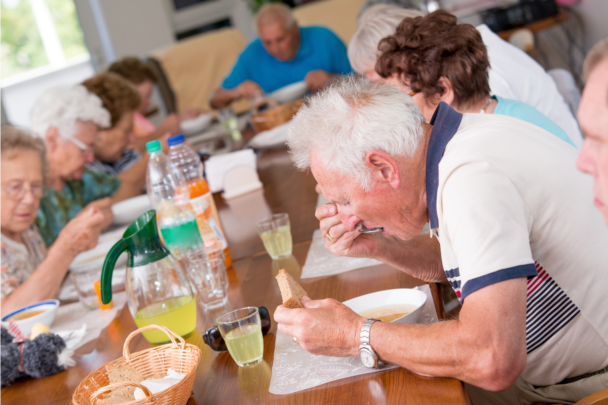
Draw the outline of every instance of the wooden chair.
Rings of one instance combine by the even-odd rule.
[[[224,28],[183,40],[169,47],[158,50],[148,56],[148,63],[153,69],[159,78],[158,85],[168,111],[175,112],[191,107],[208,111],[212,109],[209,104],[209,97],[220,85],[223,80],[230,72],[240,53],[246,45],[245,40],[241,32],[233,28]]]
[[[292,10],[292,14],[300,26],[306,26],[313,25],[324,26],[330,29],[339,36],[347,46],[357,29],[357,17],[366,0],[323,0],[302,5],[297,7]]]
[[[586,397],[575,403],[574,405],[608,405],[608,388],[605,388]]]

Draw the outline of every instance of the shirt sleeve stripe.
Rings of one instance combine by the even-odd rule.
[[[537,270],[533,262],[529,264],[521,265],[496,271],[489,274],[472,279],[465,283],[462,289],[462,294],[461,303],[470,294],[482,288],[503,281],[523,277],[533,277],[538,275]]]

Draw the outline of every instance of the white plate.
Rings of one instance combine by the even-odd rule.
[[[114,216],[113,224],[118,225],[129,225],[140,216],[152,208],[149,202],[148,195],[143,195],[125,200],[112,205],[111,209]]]
[[[270,148],[278,146],[284,146],[287,140],[288,136],[288,131],[290,122],[287,122],[271,129],[261,132],[256,135],[249,141],[248,146],[259,149],[262,148]]]
[[[427,298],[425,293],[416,289],[395,289],[391,290],[385,290],[357,297],[343,303],[355,312],[360,314],[367,311],[384,307],[391,305],[407,305],[412,307],[411,312],[391,322],[393,323],[408,324],[415,324],[419,318]]]
[[[213,119],[213,115],[208,113],[203,113],[194,118],[182,121],[180,125],[182,131],[185,136],[196,134],[201,132],[209,126]]]
[[[109,240],[102,243],[100,243],[94,248],[88,251],[86,251],[78,255],[70,265],[70,269],[76,272],[84,270],[88,268],[102,268],[105,258],[112,247],[118,240]],[[114,268],[117,268],[125,265],[127,260],[127,254],[123,253],[119,257]]]
[[[300,81],[289,85],[279,89],[267,95],[267,97],[278,102],[279,103],[283,103],[295,101],[303,97],[308,90],[308,85],[304,81]]]

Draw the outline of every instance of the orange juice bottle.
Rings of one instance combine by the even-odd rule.
[[[187,183],[190,196],[190,204],[196,215],[199,228],[202,237],[208,254],[212,257],[223,252],[225,259],[226,269],[231,266],[232,260],[228,246],[220,221],[216,206],[206,180],[203,176],[202,169],[202,163],[197,153],[184,143],[185,139],[183,135],[177,135],[168,139],[168,143],[170,147],[168,155],[172,166],[182,172]]]

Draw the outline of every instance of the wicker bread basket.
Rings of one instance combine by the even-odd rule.
[[[257,130],[260,131],[268,130],[287,122],[293,117],[302,105],[303,101],[299,100],[295,102],[287,103],[280,105],[275,101],[271,99],[266,99],[254,106],[254,111],[252,117],[252,121]],[[261,112],[259,110],[262,105],[270,105],[271,107]]]
[[[73,394],[72,403],[76,405],[96,405],[105,393],[109,392],[112,388],[124,386],[132,386],[141,388],[146,396],[146,398],[125,403],[124,405],[142,405],[146,404],[165,405],[185,405],[191,395],[197,367],[201,356],[201,350],[196,346],[186,343],[182,338],[164,326],[152,325],[138,329],[130,334],[125,341],[123,349],[123,357],[106,364],[90,374],[80,383]],[[157,374],[166,374],[168,369],[172,369],[178,373],[187,375],[180,382],[165,390],[152,395],[147,388],[137,383],[125,382],[109,384],[108,375],[106,371],[106,366],[127,366],[132,367],[141,373],[146,380]],[[171,343],[144,350],[131,354],[128,346],[133,337],[143,332],[152,329],[159,329],[169,336]]]

